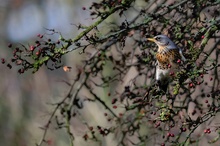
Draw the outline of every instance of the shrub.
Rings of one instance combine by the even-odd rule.
[[[46,138],[48,128],[52,121],[56,123],[59,128],[65,128],[67,133],[70,138],[69,142],[73,146],[75,139],[75,134],[73,133],[74,125],[70,124],[72,119],[80,119],[87,129],[82,137],[88,144],[92,141],[99,144],[108,138],[113,136],[114,145],[190,145],[194,143],[200,143],[204,139],[210,144],[219,142],[219,128],[218,123],[220,90],[219,77],[219,31],[220,27],[219,10],[219,1],[211,0],[196,1],[190,0],[175,1],[173,4],[168,1],[111,0],[110,0],[104,0],[92,3],[90,7],[81,8],[86,11],[90,11],[91,16],[95,21],[92,25],[88,26],[81,24],[76,26],[82,32],[74,38],[64,38],[62,34],[53,29],[48,29],[47,31],[59,36],[58,40],[49,39],[43,35],[39,34],[35,43],[28,46],[15,46],[9,43],[8,47],[13,49],[13,54],[11,61],[1,60],[5,65],[11,68],[15,65],[19,66],[18,73],[22,74],[31,71],[34,73],[44,66],[53,71],[61,67],[66,71],[71,71],[71,67],[65,65],[61,58],[66,54],[73,53],[86,54],[87,58],[83,61],[83,65],[78,68],[73,82],[68,82],[69,88],[68,94],[55,104],[53,104],[53,110],[47,123],[41,140],[37,145],[39,146],[48,141]],[[170,73],[173,77],[173,81],[169,86],[169,91],[165,94],[160,91],[155,83],[155,65],[156,61],[155,56],[156,49],[155,45],[146,41],[146,37],[158,35],[159,34],[164,34],[169,36],[182,50],[187,62],[182,64],[180,71],[174,74]],[[80,111],[85,108],[90,113],[90,102],[95,103],[99,106],[106,120],[105,126],[97,124],[90,125],[90,119],[86,119],[84,114]],[[115,20],[109,22],[105,20],[112,16]]]

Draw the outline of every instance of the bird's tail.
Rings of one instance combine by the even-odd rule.
[[[161,80],[163,81],[158,81],[158,85],[160,90],[161,90],[165,93],[166,93],[168,88],[169,82],[168,80]]]

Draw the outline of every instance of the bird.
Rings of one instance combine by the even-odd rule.
[[[186,59],[183,55],[182,49],[178,47],[168,36],[161,34],[162,35],[158,35],[152,38],[147,38],[147,40],[155,43],[158,47],[156,54],[156,80],[159,87],[159,89],[160,89],[166,93],[169,84],[172,80],[172,79],[170,75],[171,73],[175,74],[179,69],[180,65],[182,61],[185,62],[186,60]]]

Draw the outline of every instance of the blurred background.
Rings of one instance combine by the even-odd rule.
[[[73,72],[69,73],[65,72],[61,69],[54,71],[50,71],[42,67],[37,73],[33,74],[30,72],[20,75],[13,66],[11,70],[1,63],[0,68],[1,69],[0,76],[0,146],[26,146],[35,145],[41,138],[44,132],[38,127],[43,127],[47,121],[52,107],[46,104],[59,100],[59,97],[63,97],[70,88],[60,81],[63,80],[71,81],[73,78]],[[93,1],[90,0],[12,0],[0,0],[0,52],[0,58],[7,58],[13,50],[7,47],[8,43],[15,45],[20,43],[26,45],[33,43],[37,39],[37,35],[47,33],[46,29],[54,29],[62,33],[65,38],[71,38],[78,34],[77,27],[72,24],[77,24],[81,23],[85,25],[91,24],[92,22],[88,11],[83,11],[82,7],[89,7]],[[48,138],[49,142],[48,145],[68,145],[68,138],[61,130],[57,131],[52,127]],[[80,63],[80,59],[77,53],[71,53],[65,58],[64,58],[69,66],[73,66]]]
[[[80,55],[77,51],[66,54],[64,58],[65,65],[72,67],[72,72],[66,72],[61,68],[57,70],[51,71],[43,67],[34,74],[28,72],[20,75],[17,71],[16,65],[10,69],[4,65],[0,64],[0,113],[0,146],[25,146],[36,145],[41,139],[43,135],[43,129],[46,125],[53,109],[55,108],[48,103],[55,103],[65,97],[70,88],[64,81],[72,82],[75,78],[75,73],[76,66],[80,66],[85,55]],[[7,58],[11,57],[13,49],[8,48],[8,44],[16,45],[23,44],[27,46],[38,40],[38,34],[44,34],[49,33],[47,29],[54,29],[62,34],[64,38],[74,38],[79,32],[76,25],[82,24],[88,26],[94,22],[91,18],[88,8],[95,0],[0,0],[0,58],[5,58],[8,62]],[[91,103],[79,111],[85,116],[81,119],[79,118],[71,118],[72,131],[75,137],[74,144],[78,146],[89,145],[83,138],[83,136],[88,128],[83,122],[84,119],[88,125],[100,125],[108,128],[110,125],[104,115],[104,107],[98,106],[97,102]],[[141,8],[146,8],[148,13],[156,11],[157,5],[160,7],[159,3],[165,3],[168,5],[175,0],[166,1],[162,0],[155,1],[139,0],[132,9],[125,13],[120,19],[125,19],[129,21],[136,15]],[[64,146],[69,145],[68,135],[65,129],[57,130],[57,124],[52,124],[45,139],[49,140],[43,145]],[[113,87],[122,92],[126,84],[133,79],[134,76],[138,76],[138,72],[134,69],[130,70],[123,79],[123,84]],[[105,89],[100,89],[97,91],[107,105],[112,104],[107,94],[112,90],[108,87]],[[103,138],[99,145],[107,145],[112,146],[116,145],[113,135]],[[126,42],[127,50],[122,50],[125,52],[132,49],[132,39],[128,38]],[[106,22],[114,22],[120,24],[120,20],[115,20],[114,15],[109,17]],[[105,21],[101,26],[105,32],[110,29]],[[57,35],[51,35],[47,34],[45,37],[57,40]],[[110,67],[105,70],[107,74],[112,74]],[[96,142],[91,141],[90,146],[96,145],[100,141]],[[205,139],[199,143],[205,142],[206,146],[207,140]],[[196,133],[201,133],[203,127]],[[89,49],[91,52],[97,48]],[[145,129],[141,129],[145,132],[149,132]],[[155,141],[158,141],[158,137],[155,137]],[[215,51],[211,56],[212,58],[215,54]],[[152,3],[148,6],[146,3]],[[115,134],[116,140],[118,135]],[[141,85],[144,83],[140,81]],[[141,19],[136,21],[142,21]],[[209,78],[207,74],[206,78]],[[140,53],[140,51],[135,53]]]

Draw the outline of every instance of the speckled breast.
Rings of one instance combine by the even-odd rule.
[[[157,58],[159,65],[160,63],[160,66],[164,68],[168,68],[169,63],[171,65],[175,65],[177,64],[177,60],[180,59],[181,59],[181,57],[179,53],[179,49],[171,49],[171,50],[164,52],[166,51],[157,52],[156,55],[156,60]]]

